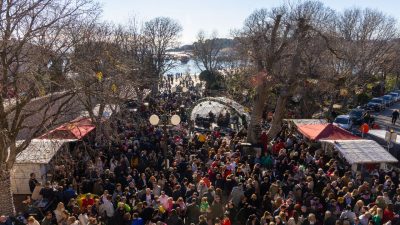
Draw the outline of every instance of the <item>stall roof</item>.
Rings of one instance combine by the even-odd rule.
[[[112,116],[113,112],[119,112],[120,107],[117,105],[112,105],[106,104],[108,105],[105,105],[102,116],[103,119],[108,119]],[[100,104],[97,104],[93,109],[92,111],[95,117],[97,117],[99,114],[100,108]],[[90,117],[90,115],[88,111],[84,111],[81,113],[81,117],[88,118]]]
[[[63,140],[57,139],[33,139],[30,143],[27,148],[18,154],[16,158],[16,163],[21,163],[19,164],[25,163],[44,164],[48,164],[50,161],[65,143],[74,141],[76,140],[72,140],[64,139]],[[17,145],[22,143],[24,141],[17,141]]]
[[[387,131],[386,130],[376,129],[372,129],[368,131],[368,135],[372,135],[379,138],[383,140],[386,140],[386,133]],[[395,142],[396,144],[400,144],[400,138],[398,137],[397,137]]]
[[[328,140],[353,140],[360,139],[360,138],[341,128],[331,124],[308,124],[306,125],[298,125],[297,127],[298,131],[304,135],[306,137],[311,140],[319,140],[323,139]]]
[[[322,141],[324,142],[328,142],[333,144],[334,146],[350,164],[357,164],[380,163],[396,163],[399,161],[388,152],[380,145],[376,142],[372,140],[366,140],[337,140],[336,141],[330,140]]]
[[[328,123],[326,119],[286,119],[286,120],[291,122],[295,124],[297,126],[302,125],[319,124],[326,124]]]
[[[41,136],[40,139],[76,139],[80,140],[93,130],[95,129],[95,127],[92,123],[90,118],[78,118],[70,122],[66,123],[55,129],[50,131],[47,133]]]

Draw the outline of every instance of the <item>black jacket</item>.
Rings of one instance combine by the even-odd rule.
[[[35,188],[37,183],[40,183],[34,178],[32,179],[31,177],[29,180],[29,187],[31,192],[33,192]]]
[[[140,216],[144,221],[145,223],[150,220],[151,220],[154,212],[154,208],[152,207],[147,207],[145,208],[144,208],[140,215]]]
[[[180,225],[184,225],[183,220],[176,215],[173,215],[169,217],[166,222],[167,224]]]
[[[196,204],[190,204],[187,206],[186,213],[186,220],[187,224],[193,223],[197,224],[200,214],[200,209],[198,205]]]

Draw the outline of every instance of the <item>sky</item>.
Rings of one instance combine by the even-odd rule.
[[[126,24],[129,18],[133,16],[142,21],[146,21],[159,16],[169,17],[174,19],[182,25],[183,29],[180,39],[181,44],[191,44],[196,38],[197,33],[201,30],[210,33],[216,30],[219,37],[231,37],[231,30],[240,28],[245,20],[255,9],[277,7],[288,0],[98,0],[102,6],[103,10],[102,20],[111,21],[115,23],[119,23]],[[377,9],[400,20],[400,15],[398,10],[400,6],[400,0],[320,0],[327,6],[340,12],[345,9],[357,7]]]

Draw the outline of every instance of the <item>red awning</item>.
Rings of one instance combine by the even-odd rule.
[[[91,131],[95,129],[95,127],[92,123],[90,118],[78,118],[70,122],[66,123],[55,129],[48,132],[40,137],[42,139],[81,139],[91,132]]]
[[[341,128],[331,124],[310,124],[308,125],[301,125],[297,126],[298,131],[304,135],[306,137],[311,140],[318,140],[322,139],[327,140],[353,140],[362,139]]]

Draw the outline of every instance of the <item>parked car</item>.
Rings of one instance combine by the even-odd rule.
[[[383,99],[381,98],[374,98],[370,100],[367,104],[367,108],[377,111],[381,111],[381,110],[385,109],[385,104]]]
[[[364,121],[364,116],[366,111],[360,108],[354,108],[356,109],[352,109],[349,113],[349,116],[353,125],[361,125]]]
[[[382,96],[382,97],[385,102],[386,106],[388,106],[388,107],[394,104],[395,102],[393,96],[389,95],[386,95]]]
[[[349,115],[341,115],[337,116],[333,122],[333,124],[347,130],[349,130],[351,129],[353,124],[351,119]]]
[[[394,90],[391,92],[399,93],[400,95],[400,90]]]
[[[390,92],[389,95],[393,96],[393,97],[396,102],[400,100],[400,93],[394,92]]]

